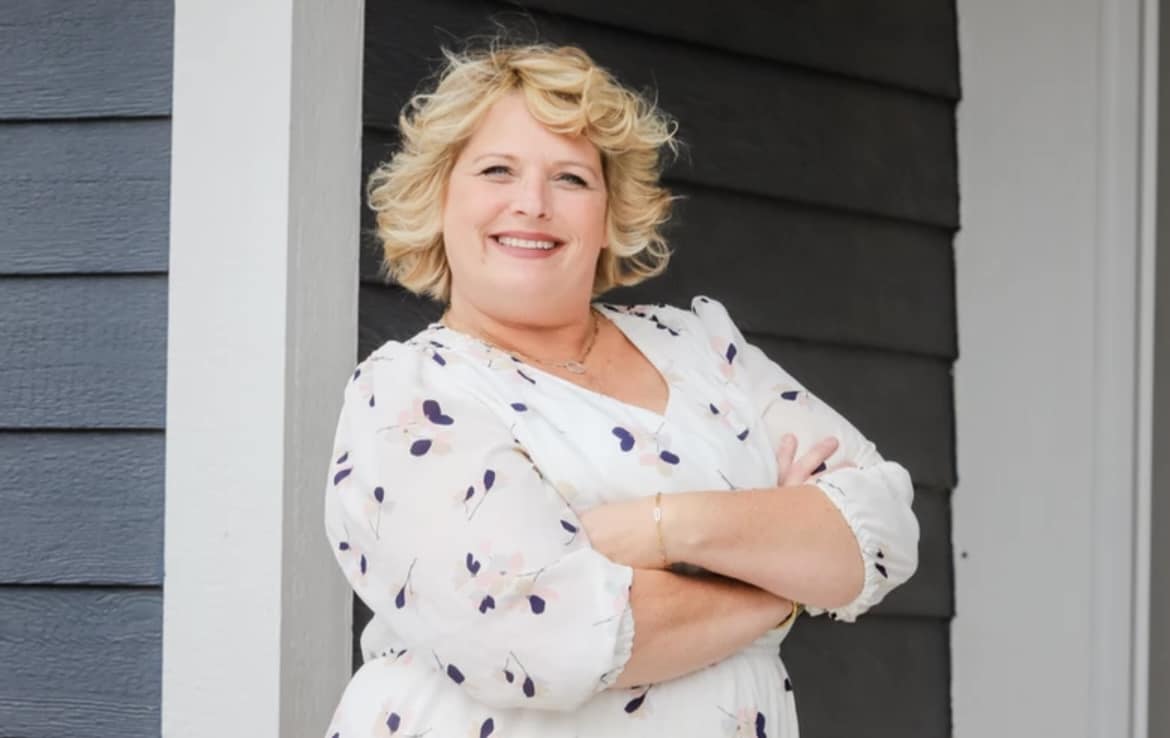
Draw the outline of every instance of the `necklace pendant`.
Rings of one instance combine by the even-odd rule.
[[[563,364],[564,368],[571,373],[580,375],[586,373],[586,367],[580,361],[568,361]]]

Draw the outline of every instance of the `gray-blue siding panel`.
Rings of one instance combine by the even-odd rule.
[[[944,738],[951,736],[950,695],[949,621],[943,619],[912,617],[863,617],[855,623],[836,623],[820,617],[801,616],[781,648],[793,684],[802,735],[814,735],[818,738],[874,738],[882,736]]]
[[[5,0],[0,15],[0,119],[27,119],[163,115],[170,113],[173,30],[173,2],[166,0]]]
[[[70,432],[0,432],[0,468],[3,472],[0,495],[4,534],[0,537],[0,583],[162,585],[164,469],[164,435],[161,431],[97,432],[74,431]]]
[[[0,738],[155,738],[160,735],[162,592],[158,589],[0,587]]]
[[[665,13],[659,0],[630,0],[604,4],[582,0],[524,0],[523,5],[641,32],[837,74],[920,91],[953,99],[958,97],[958,50],[955,36],[956,10],[953,1],[925,0],[901,0],[891,3],[853,2],[739,2],[732,13],[721,3],[695,2],[673,2]]]
[[[166,119],[42,122],[0,125],[0,229],[0,274],[158,272],[167,271],[170,156],[170,121]]]
[[[533,13],[543,40],[577,43],[634,87],[655,89],[661,105],[680,120],[680,134],[692,154],[668,171],[672,178],[703,185],[954,228],[958,226],[958,190],[954,102],[687,44],[572,18]],[[504,8],[496,3],[436,0],[395,4],[392,12],[367,5],[364,113],[366,125],[393,131],[402,103],[433,65],[439,44],[473,33],[491,32],[488,16]]]
[[[671,302],[678,296],[702,294],[723,285],[720,295],[742,330],[766,332],[792,339],[883,349],[953,359],[956,355],[952,234],[951,230],[702,188],[681,186],[674,189],[686,199],[678,203],[668,232],[675,255],[667,273],[632,290],[615,292],[615,302]]]
[[[160,735],[164,441],[170,121],[174,3],[170,0],[5,0],[0,13],[0,276],[0,444],[0,738],[156,738]]]
[[[0,368],[0,427],[23,429],[64,428],[123,428],[162,429],[165,419],[165,385],[167,290],[166,275],[132,276],[34,277],[0,277],[0,346],[4,347],[5,359]]]

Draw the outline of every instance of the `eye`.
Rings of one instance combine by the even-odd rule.
[[[568,172],[560,174],[558,178],[576,186],[584,187],[589,184],[580,176]]]
[[[508,166],[498,164],[487,167],[480,172],[481,175],[496,176],[506,174],[510,174],[511,170]]]

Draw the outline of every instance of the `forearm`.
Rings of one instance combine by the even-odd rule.
[[[664,500],[662,527],[666,551],[671,561],[684,561],[796,601],[822,608],[838,607],[851,601],[862,589],[865,567],[855,536],[841,513],[814,484],[788,487],[730,492],[696,492],[675,494]]]
[[[792,602],[751,585],[720,577],[691,577],[654,569],[635,569],[630,595],[635,625],[634,645],[631,656],[614,687],[621,688],[665,681],[693,672],[717,662],[737,652],[772,628],[792,611]]]

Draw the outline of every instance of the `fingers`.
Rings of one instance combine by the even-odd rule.
[[[814,445],[799,459],[789,464],[782,477],[782,485],[797,485],[805,483],[808,479],[827,470],[825,465],[828,458],[837,450],[839,443],[835,437],[827,437]]]
[[[781,438],[776,451],[776,455],[778,466],[778,473],[777,484],[782,485],[793,463],[797,444],[797,439],[793,434],[787,433]]]

